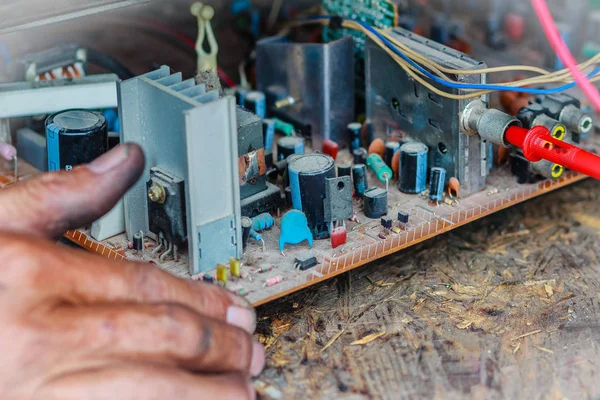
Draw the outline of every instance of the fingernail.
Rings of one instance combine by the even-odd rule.
[[[250,368],[250,372],[253,377],[256,377],[261,374],[265,366],[265,357],[264,348],[259,342],[253,341],[253,350],[251,364]]]
[[[248,388],[249,398],[251,400],[255,400],[257,397],[256,389],[254,384],[251,380],[248,384]]]
[[[244,329],[247,333],[253,334],[256,328],[256,316],[254,311],[249,309],[235,306],[228,307],[226,319],[228,324]]]
[[[126,144],[123,144],[118,146],[112,150],[98,158],[87,166],[93,173],[99,174],[106,173],[119,166],[128,158],[130,145]]]

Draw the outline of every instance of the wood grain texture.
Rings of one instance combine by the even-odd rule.
[[[259,309],[259,337],[267,346],[267,369],[256,384],[263,398],[357,399],[362,398],[389,399],[454,398],[492,399],[586,399],[600,396],[597,378],[600,361],[600,190],[600,183],[588,181],[512,208],[317,286]],[[386,333],[365,344],[355,346],[350,343],[381,332]]]

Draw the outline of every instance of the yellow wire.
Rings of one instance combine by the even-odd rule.
[[[564,82],[569,83],[573,82],[570,72],[566,69],[551,73],[541,68],[522,65],[508,66],[468,70],[463,70],[446,68],[411,49],[397,40],[384,30],[375,28],[380,34],[397,47],[408,57],[417,63],[428,69],[434,74],[450,83],[462,83],[451,79],[446,74],[460,75],[483,74],[514,71],[525,71],[539,74],[539,76],[502,84],[505,86],[518,88],[519,87]],[[362,32],[390,55],[407,74],[434,93],[444,97],[456,100],[466,100],[481,97],[488,94],[496,92],[496,90],[474,90],[470,89],[460,90],[466,94],[454,94],[439,89],[423,78],[428,79],[426,75],[409,63],[386,46],[381,39],[358,23],[353,21],[345,20],[342,25],[346,28]],[[600,62],[600,53],[578,66],[583,70]],[[292,22],[289,27],[313,24],[327,25],[328,21],[315,21]],[[592,83],[600,80],[600,76],[591,79]]]

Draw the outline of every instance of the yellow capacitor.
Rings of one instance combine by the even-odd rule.
[[[238,278],[241,278],[241,265],[240,260],[239,260],[235,258],[230,258],[230,270],[231,276]]]
[[[216,273],[216,277],[217,281],[222,283],[226,283],[228,279],[227,268],[228,267],[222,264],[218,264]]]

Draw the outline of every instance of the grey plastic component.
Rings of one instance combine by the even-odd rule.
[[[228,96],[185,112],[188,162],[188,186],[189,190],[188,217],[190,228],[188,242],[192,256],[191,273],[196,274],[215,268],[218,263],[227,263],[231,257],[242,258],[242,242],[240,193],[238,163],[238,151],[235,97]]]
[[[348,175],[343,177],[327,179],[326,186],[326,197],[324,200],[324,213],[326,222],[334,222],[347,220],[352,218],[354,214],[353,209],[353,202],[352,193],[353,189],[351,179]]]
[[[429,165],[447,169],[448,176],[458,178],[461,183],[461,192],[467,194],[478,192],[485,188],[489,168],[488,159],[489,144],[479,138],[475,132],[463,130],[460,119],[461,114],[471,100],[456,100],[444,98],[431,91],[411,78],[379,45],[369,40],[366,47],[367,121],[371,124],[373,135],[386,141],[391,138],[404,139],[396,136],[398,132],[403,132],[412,139],[425,143],[429,148]],[[485,64],[470,58],[464,54],[400,28],[395,28],[386,31],[395,39],[415,51],[447,68],[465,70],[485,68]],[[479,74],[451,76],[462,83],[486,83],[486,76]],[[454,90],[455,95],[462,91]],[[485,96],[481,101],[488,102]]]
[[[91,235],[96,241],[103,241],[122,233],[125,231],[125,221],[124,202],[122,199],[110,212],[92,224]]]
[[[79,108],[84,109],[104,109],[117,107],[117,86],[118,76],[111,74],[96,75],[70,80],[57,80],[34,82],[13,82],[0,84],[0,118],[12,118],[46,114],[51,114],[69,109]]]
[[[34,131],[28,128],[23,128],[16,131],[17,150],[19,157],[41,171],[47,171],[48,164],[47,161],[46,138]]]
[[[204,85],[191,86],[187,81],[182,83],[180,75],[171,75],[169,66],[164,66],[157,70],[119,84],[119,98],[122,133],[121,142],[136,142],[145,150],[147,165],[143,176],[125,196],[126,229],[129,240],[136,232],[143,231],[146,236],[155,237],[149,230],[146,184],[150,179],[150,168],[158,167],[184,180],[186,189],[187,229],[191,273],[196,274],[215,268],[217,263],[227,263],[232,256],[240,257],[242,253],[241,229],[237,228],[241,219],[239,192],[238,154],[235,99],[231,97],[218,98],[218,93],[206,93]]]
[[[0,23],[0,34],[18,30],[27,29],[54,23],[62,22],[71,19],[81,17],[150,1],[150,0],[58,0],[51,1],[38,0],[23,0],[19,1],[6,1],[0,4],[0,14],[3,17]]]

